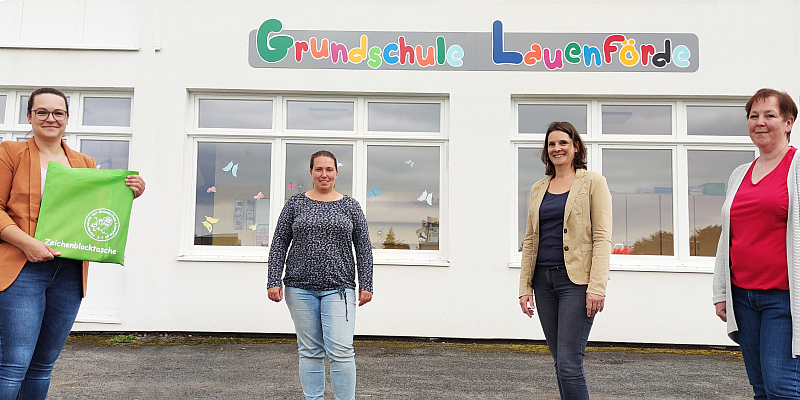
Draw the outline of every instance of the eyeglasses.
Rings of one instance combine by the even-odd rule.
[[[43,121],[47,120],[50,114],[52,114],[54,119],[58,121],[62,121],[66,119],[68,115],[68,112],[63,110],[58,109],[53,111],[52,112],[42,108],[33,111],[33,114],[38,120]]]

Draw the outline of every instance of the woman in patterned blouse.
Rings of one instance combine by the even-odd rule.
[[[356,368],[354,358],[353,339],[355,323],[356,263],[352,256],[354,247],[358,266],[359,293],[358,298],[359,307],[372,300],[372,255],[366,219],[357,200],[334,191],[338,172],[337,161],[333,154],[323,150],[312,154],[310,164],[313,190],[293,196],[286,202],[278,221],[271,246],[268,271],[268,298],[279,303],[284,295],[282,284],[286,286],[285,296],[295,327],[298,346],[300,380],[306,400],[323,400],[325,379],[324,356],[328,354],[330,364],[331,384],[336,400],[355,400]]]

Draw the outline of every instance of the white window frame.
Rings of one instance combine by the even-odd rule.
[[[673,210],[674,256],[650,255],[611,255],[611,270],[713,273],[714,257],[689,256],[689,222],[688,195],[688,150],[752,151],[754,160],[758,152],[748,136],[733,136],[687,135],[686,106],[744,106],[747,101],[747,97],[722,97],[718,99],[698,98],[659,98],[639,97],[579,99],[518,97],[511,100],[514,121],[509,150],[514,152],[514,184],[510,191],[512,227],[509,268],[520,268],[521,255],[517,250],[522,238],[517,238],[517,223],[518,207],[526,205],[517,204],[518,154],[518,148],[541,148],[545,134],[518,134],[519,104],[555,105],[587,105],[587,135],[581,135],[587,148],[587,168],[602,173],[602,149],[670,149],[672,157]],[[602,134],[602,105],[671,105],[672,135],[642,135]]]
[[[447,157],[449,122],[448,98],[440,95],[420,96],[374,95],[368,96],[360,95],[278,94],[238,93],[196,90],[189,92],[187,103],[187,151],[184,161],[185,168],[192,172],[184,187],[187,202],[192,205],[184,211],[181,237],[183,246],[177,259],[183,261],[197,261],[268,262],[269,247],[243,246],[211,246],[194,244],[194,224],[196,200],[197,142],[255,142],[272,144],[271,182],[270,199],[283,199],[285,195],[285,165],[287,144],[353,145],[353,195],[366,213],[367,146],[377,145],[394,146],[425,146],[440,147],[440,195],[442,199],[447,199]],[[253,129],[199,128],[199,103],[200,99],[257,100],[273,100],[273,129]],[[367,132],[369,102],[408,103],[440,103],[440,132]],[[353,131],[287,129],[288,117],[286,112],[289,101],[353,102],[354,106],[354,127]],[[448,202],[444,200],[439,206],[440,240],[439,250],[428,250],[420,251],[373,249],[374,265],[387,265],[449,266],[448,250]],[[274,235],[274,230],[283,205],[283,201],[270,201],[270,241]]]

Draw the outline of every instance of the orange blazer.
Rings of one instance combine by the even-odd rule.
[[[41,172],[39,150],[33,137],[26,142],[4,141],[0,144],[0,231],[10,225],[14,224],[27,234],[33,237],[36,229],[40,209],[41,197]],[[4,241],[0,241],[0,291],[4,290],[12,284],[27,261],[27,257],[22,250]],[[62,145],[70,164],[74,168],[96,168],[95,159],[72,150],[62,140]],[[88,261],[83,261],[83,295],[85,298],[88,272]]]

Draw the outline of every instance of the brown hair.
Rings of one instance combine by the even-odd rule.
[[[784,91],[779,91],[768,88],[762,88],[755,93],[750,99],[745,106],[748,120],[752,107],[756,102],[765,101],[774,96],[778,102],[779,110],[781,116],[784,120],[788,120],[790,117],[796,120],[798,112],[797,106],[791,97]],[[787,141],[788,141],[790,137],[791,131],[786,133]]]
[[[59,90],[54,88],[44,87],[45,88],[40,88],[33,91],[30,96],[28,101],[27,110],[27,114],[31,115],[32,111],[32,107],[34,102],[35,97],[40,94],[52,94],[57,95],[63,98],[65,103],[67,115],[70,115],[68,110],[69,106],[67,98],[64,93]]]
[[[546,166],[546,175],[553,177],[556,175],[555,167],[550,159],[547,151],[550,132],[559,131],[566,133],[573,142],[576,150],[572,165],[575,170],[587,168],[586,159],[586,148],[579,134],[576,129],[571,123],[564,121],[553,121],[548,128],[544,140],[544,146],[541,152],[541,160]]]
[[[314,170],[314,160],[319,157],[326,157],[330,158],[334,160],[334,166],[336,171],[338,172],[338,162],[334,154],[329,151],[325,150],[321,150],[312,154],[310,161],[310,170]]]

